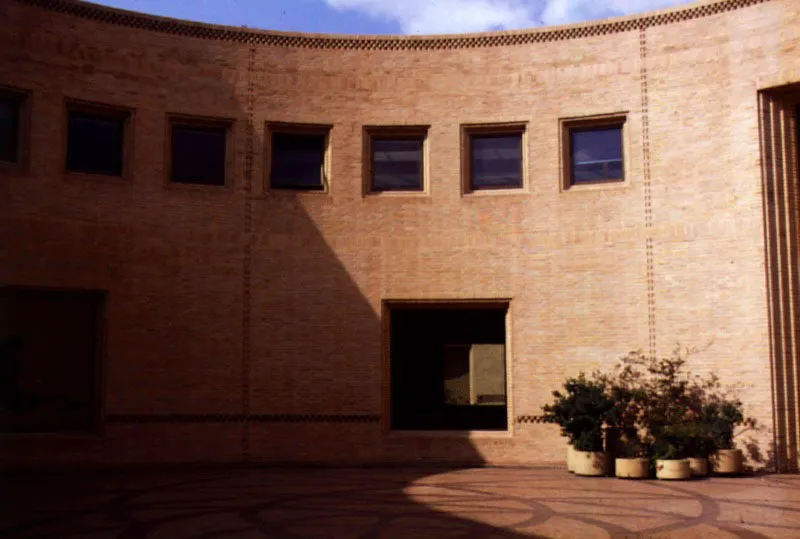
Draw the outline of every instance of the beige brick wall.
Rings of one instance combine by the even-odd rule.
[[[510,298],[509,401],[511,417],[536,414],[567,375],[609,365],[632,347],[668,353],[675,343],[709,347],[691,360],[696,371],[718,373],[726,383],[742,382],[748,409],[766,428],[759,437],[766,453],[771,437],[771,390],[757,99],[763,81],[800,82],[800,5],[791,0],[773,0],[696,17],[679,15],[641,31],[634,17],[622,31],[594,32],[576,25],[574,39],[546,39],[528,44],[340,49],[206,39],[127,27],[43,9],[18,0],[0,3],[0,83],[33,91],[29,167],[0,169],[0,284],[108,290],[104,409],[109,418],[103,436],[51,442],[17,437],[4,446],[20,464],[66,462],[113,463],[152,461],[378,461],[457,460],[500,464],[561,462],[564,445],[553,426],[514,422],[508,435],[414,436],[385,432],[388,377],[382,343],[382,300]],[[133,173],[125,182],[63,174],[65,97],[134,108]],[[165,186],[165,114],[176,113],[233,119],[234,173],[230,190]],[[560,190],[559,118],[626,112],[626,183],[597,189]],[[430,125],[427,195],[362,196],[362,125]],[[527,121],[526,188],[513,194],[460,193],[460,124]],[[326,193],[280,193],[265,188],[264,127],[268,121],[332,124],[330,190]],[[250,414],[252,421],[191,422],[190,414]],[[173,416],[172,423],[134,423],[110,420],[122,414]],[[352,415],[369,418],[362,424],[330,420]]]

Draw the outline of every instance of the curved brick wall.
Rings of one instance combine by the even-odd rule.
[[[555,428],[535,422],[542,404],[567,375],[611,364],[631,347],[667,354],[676,342],[706,348],[691,359],[693,369],[739,384],[750,412],[765,426],[758,439],[767,454],[775,436],[758,109],[758,91],[800,81],[800,7],[793,0],[727,0],[601,23],[527,31],[443,37],[348,37],[274,33],[197,24],[123,12],[67,0],[13,0],[0,4],[0,84],[28,91],[31,116],[27,163],[0,169],[0,284],[107,291],[103,379],[105,427],[101,436],[66,436],[57,443],[28,436],[5,437],[4,449],[18,465],[157,461],[447,461],[538,464],[562,461],[564,446]],[[463,300],[510,298],[508,361],[511,428],[508,434],[418,435],[388,433],[383,300]],[[132,170],[123,182],[64,173],[65,98],[123,106],[133,110]],[[626,113],[626,183],[590,189],[560,189],[559,119]],[[230,120],[233,152],[231,186],[223,189],[180,187],[166,183],[166,117],[173,113]],[[428,125],[428,191],[418,195],[364,196],[362,186],[363,125]],[[461,194],[461,124],[525,122],[526,185],[516,193]],[[328,193],[286,193],[265,188],[265,122],[330,124],[330,182]]]

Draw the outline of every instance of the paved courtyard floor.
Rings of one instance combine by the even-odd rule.
[[[147,470],[58,474],[4,477],[0,495],[0,537],[10,538],[256,538],[383,539],[551,537],[716,537],[800,537],[800,475],[775,475],[735,478],[715,478],[686,482],[628,481],[605,478],[578,478],[559,470],[484,468],[452,470],[420,469],[235,468],[192,470]]]

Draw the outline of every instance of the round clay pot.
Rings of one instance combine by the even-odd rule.
[[[721,474],[740,474],[743,470],[743,455],[741,450],[737,449],[731,449],[727,450],[719,450],[711,459],[714,473]]]
[[[588,452],[573,450],[573,470],[576,475],[587,476],[604,476],[608,474],[610,460],[608,454],[604,452]]]
[[[675,460],[656,460],[656,475],[658,479],[667,480],[683,480],[691,478],[691,473],[689,459],[677,459]]]
[[[649,460],[645,458],[617,458],[615,461],[615,474],[617,478],[645,479],[649,477]]]
[[[574,449],[572,445],[568,445],[567,450],[567,471],[570,473],[574,473]]]
[[[692,476],[699,477],[704,477],[708,475],[708,459],[704,458],[689,458],[690,470]]]

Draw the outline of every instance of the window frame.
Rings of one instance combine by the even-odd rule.
[[[64,107],[62,157],[63,168],[64,174],[70,177],[105,179],[111,180],[116,182],[129,180],[132,174],[134,160],[133,155],[134,118],[135,112],[133,108],[112,104],[95,102],[69,98],[65,98]],[[119,175],[69,170],[69,119],[72,112],[94,115],[122,121],[122,140],[121,157],[122,161]]]
[[[429,161],[428,144],[428,133],[430,126],[426,125],[390,125],[386,126],[368,125],[362,129],[363,151],[362,167],[363,175],[363,194],[373,196],[419,196],[428,194],[428,165]],[[421,142],[420,185],[419,189],[376,189],[374,179],[374,144],[375,140],[417,140]]]
[[[627,112],[574,118],[565,118],[560,120],[561,146],[561,191],[604,188],[610,188],[616,186],[623,186],[629,184],[629,167],[627,145]],[[621,142],[622,178],[614,178],[591,181],[573,182],[573,155],[572,132],[600,130],[609,128],[620,128]]]
[[[520,122],[461,124],[461,149],[462,195],[487,194],[491,193],[504,194],[518,194],[528,192],[528,178],[527,121]],[[520,186],[482,187],[475,188],[473,173],[473,156],[472,145],[473,137],[488,136],[512,136],[519,135],[520,139],[520,164],[521,182]]]
[[[274,122],[268,121],[265,125],[265,163],[264,170],[265,174],[264,189],[265,193],[318,194],[329,194],[330,190],[331,162],[331,140],[333,125],[329,124],[296,123],[282,122]],[[273,140],[274,134],[305,135],[314,135],[323,137],[323,162],[321,174],[321,188],[312,188],[301,186],[296,187],[279,185],[273,185],[272,171],[274,157]]]
[[[17,144],[15,161],[10,161],[0,160],[0,167],[7,168],[15,168],[24,170],[28,168],[29,160],[30,136],[30,129],[31,91],[15,87],[0,85],[0,98],[16,101],[18,122],[17,127]]]
[[[229,190],[233,188],[234,151],[232,131],[234,120],[227,118],[201,116],[178,113],[167,113],[165,125],[165,157],[164,178],[165,186],[176,189]],[[222,185],[210,184],[176,182],[172,181],[173,169],[173,159],[172,148],[174,127],[223,129],[225,138],[224,148],[225,152],[224,163],[224,181]]]

